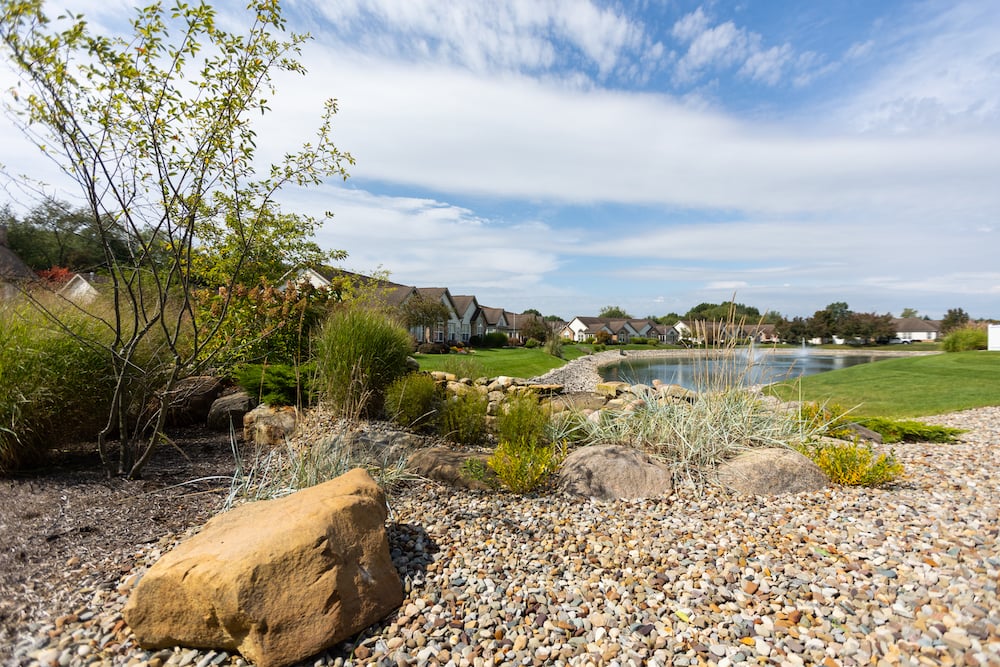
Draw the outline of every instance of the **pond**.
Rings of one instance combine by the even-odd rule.
[[[833,354],[796,350],[775,352],[770,350],[760,351],[738,350],[712,358],[704,356],[670,356],[625,360],[621,364],[602,368],[599,372],[605,381],[619,380],[634,384],[651,384],[657,379],[667,384],[677,384],[689,389],[739,383],[745,386],[774,383],[875,361],[886,357],[866,354]]]

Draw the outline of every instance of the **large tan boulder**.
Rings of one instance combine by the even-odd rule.
[[[766,496],[820,490],[829,486],[830,481],[826,474],[810,459],[797,451],[785,448],[762,448],[749,450],[721,464],[717,470],[718,482],[730,490],[745,495]]]
[[[271,446],[283,444],[294,433],[297,423],[297,410],[291,406],[284,406],[272,407],[265,404],[257,407],[243,415],[243,434],[244,440],[250,443],[262,446]]]
[[[649,498],[669,495],[673,489],[673,476],[670,469],[644,452],[631,447],[612,445],[581,447],[570,453],[560,468],[557,479],[557,487],[569,493],[606,500]]]
[[[123,613],[141,647],[149,649],[183,646],[238,652],[259,667],[281,667],[300,661],[352,636],[391,613],[404,599],[400,579],[391,561],[384,524],[387,514],[384,494],[363,469],[356,469],[328,482],[280,499],[249,503],[211,519],[198,534],[181,543],[152,566],[132,592]]]

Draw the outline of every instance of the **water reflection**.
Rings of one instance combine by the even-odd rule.
[[[651,384],[655,378],[667,384],[676,384],[691,389],[714,386],[742,384],[746,386],[774,383],[875,361],[883,357],[861,354],[827,354],[796,351],[790,354],[778,354],[742,349],[728,355],[720,355],[716,358],[675,356],[646,359],[625,360],[620,365],[607,367],[600,371],[605,380],[620,380],[631,383]]]

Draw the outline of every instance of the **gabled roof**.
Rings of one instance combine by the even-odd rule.
[[[459,316],[464,316],[466,312],[468,312],[471,306],[478,308],[478,303],[476,297],[473,295],[452,295],[452,300]]]
[[[506,321],[504,315],[505,311],[501,308],[493,308],[484,306],[480,306],[480,311],[487,324],[490,325],[498,326],[502,320]]]
[[[940,322],[931,320],[925,320],[921,318],[912,317],[910,318],[897,318],[893,320],[893,326],[897,332],[924,332],[929,333],[936,332],[940,332]]]

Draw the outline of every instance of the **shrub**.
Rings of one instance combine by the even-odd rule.
[[[233,378],[242,389],[252,396],[256,396],[259,402],[274,406],[292,405],[297,406],[308,405],[310,401],[311,377],[316,367],[312,364],[296,367],[286,364],[246,364],[237,368],[233,373]]]
[[[316,389],[321,398],[336,415],[348,418],[376,415],[381,411],[385,391],[391,382],[406,372],[406,361],[411,348],[410,335],[402,326],[385,314],[376,310],[350,306],[333,312],[321,329],[316,345]]]
[[[423,373],[410,373],[393,381],[387,389],[384,409],[388,418],[402,427],[420,430],[433,424],[441,397],[436,383],[431,376]]]
[[[986,330],[979,326],[974,325],[970,325],[950,332],[942,341],[942,349],[947,352],[957,352],[977,350],[985,350],[988,346],[988,335]]]
[[[417,352],[423,354],[448,354],[451,350],[447,344],[442,342],[426,342],[418,344],[417,348]]]
[[[562,337],[557,335],[552,335],[545,341],[544,348],[545,352],[554,357],[562,359],[563,357],[563,347],[564,343]]]
[[[0,305],[0,473],[38,462],[51,449],[74,439],[94,437],[103,427],[110,408],[114,383],[110,359],[101,348],[87,343],[88,338],[99,336],[107,332],[93,320],[71,309],[59,314],[67,329],[56,328],[40,311],[25,302]]]
[[[529,338],[525,341],[524,346],[526,348],[533,349],[541,346],[541,342],[534,338]]]
[[[460,444],[472,446],[480,445],[485,439],[487,433],[486,414],[488,402],[486,397],[473,389],[462,393],[450,396],[442,403],[437,421],[438,433],[442,436]]]
[[[857,419],[860,425],[877,432],[882,436],[884,443],[907,442],[928,442],[947,443],[956,441],[956,436],[964,432],[962,429],[928,424],[912,420],[896,420],[880,417],[870,417]]]
[[[524,494],[536,489],[557,469],[563,458],[561,450],[555,443],[530,443],[523,441],[514,442],[506,440],[501,440],[488,462],[496,474],[502,486],[515,493]]]
[[[830,478],[834,483],[851,486],[878,487],[889,484],[901,476],[903,472],[903,466],[896,458],[894,452],[875,454],[871,445],[855,442],[838,442],[824,441],[808,445],[799,449],[815,462]]]
[[[534,394],[512,396],[505,400],[495,417],[494,428],[498,442],[533,445],[544,440],[547,434],[549,421],[547,413]]]
[[[483,348],[496,348],[508,346],[509,342],[507,335],[501,332],[492,332],[478,338],[478,344],[470,342],[472,345]]]

